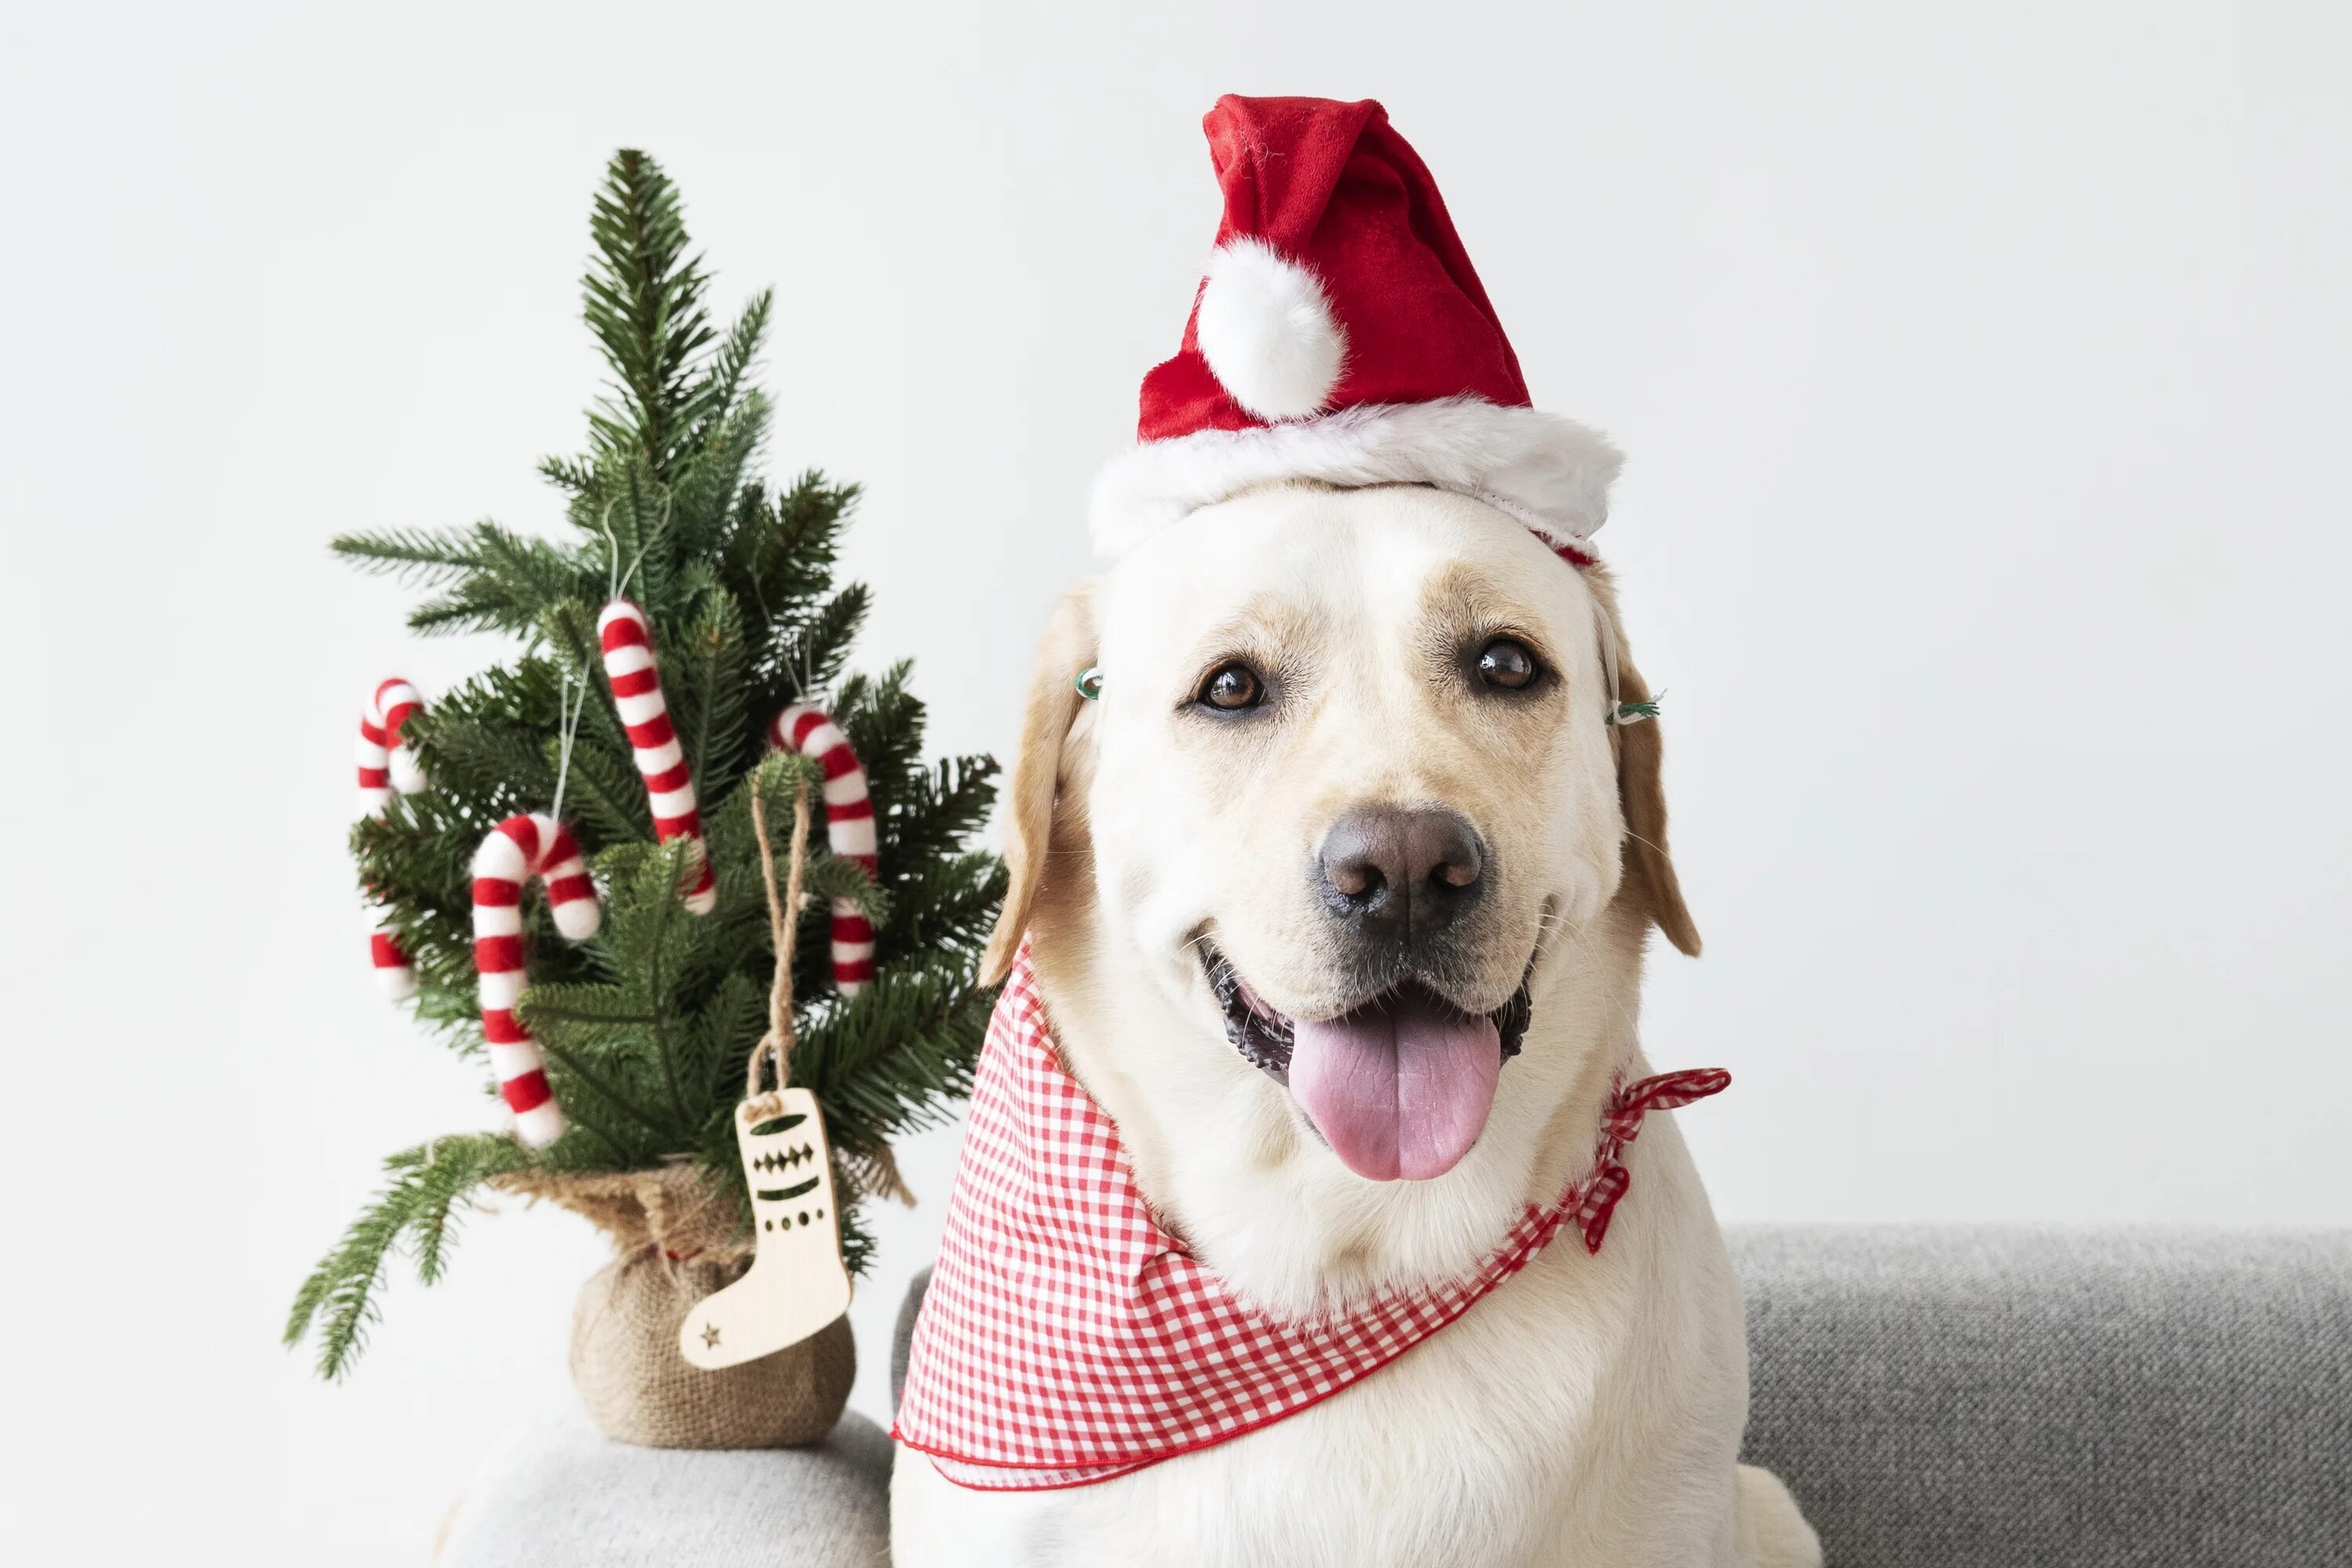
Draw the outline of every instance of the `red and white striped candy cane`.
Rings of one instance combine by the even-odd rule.
[[[770,740],[773,748],[817,759],[824,774],[823,793],[829,849],[835,858],[856,860],[871,877],[878,874],[877,829],[866,773],[845,734],[825,712],[803,702],[782,710],[770,727]],[[875,973],[875,932],[871,922],[855,900],[835,900],[830,923],[832,965],[836,989],[845,996],[857,994]]]
[[[416,794],[425,786],[425,774],[413,749],[405,743],[401,731],[408,719],[423,710],[423,700],[415,688],[404,679],[394,678],[380,682],[363,709],[356,753],[361,816],[379,816],[394,793]]]
[[[564,1131],[565,1121],[552,1096],[538,1044],[512,1012],[527,983],[520,900],[523,884],[535,876],[542,881],[558,931],[573,942],[593,935],[601,922],[601,910],[583,858],[570,833],[548,815],[533,813],[509,816],[487,837],[473,861],[474,931],[481,1016],[491,1064],[522,1142],[536,1149],[549,1145]]]
[[[394,793],[415,794],[425,787],[425,775],[412,748],[404,742],[402,731],[409,717],[422,710],[422,700],[415,688],[404,679],[395,678],[381,682],[363,707],[356,752],[359,811],[362,816],[382,816]],[[415,994],[415,972],[391,929],[385,907],[373,896],[365,901],[371,923],[369,956],[386,996],[397,1002]]]
[[[647,786],[657,842],[687,837],[693,842],[692,860],[683,889],[687,908],[697,914],[709,913],[715,905],[714,876],[707,851],[694,784],[666,706],[646,617],[640,608],[625,599],[614,599],[601,612],[598,624],[604,663],[617,710],[631,742],[635,762]]]

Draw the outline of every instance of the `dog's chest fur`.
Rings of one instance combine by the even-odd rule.
[[[902,1452],[893,1492],[900,1568],[943,1563],[1031,1568],[1118,1563],[1187,1568],[1433,1568],[1436,1565],[1706,1564],[1734,1561],[1730,1494],[1746,1396],[1738,1295],[1688,1156],[1670,1126],[1661,1125],[1634,1151],[1635,1188],[1598,1258],[1567,1237],[1458,1321],[1352,1389],[1265,1429],[1107,1483],[1045,1493],[980,1493],[951,1486],[921,1456]]]

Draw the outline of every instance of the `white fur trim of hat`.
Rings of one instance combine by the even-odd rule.
[[[1210,289],[1202,298],[1201,342],[1221,381],[1255,415],[1283,419],[1262,428],[1201,431],[1177,438],[1139,444],[1107,464],[1096,479],[1088,519],[1097,553],[1115,560],[1149,535],[1200,509],[1259,486],[1296,478],[1350,488],[1393,483],[1423,483],[1473,497],[1515,517],[1556,547],[1580,548],[1606,521],[1609,488],[1622,467],[1622,454],[1599,432],[1559,415],[1465,396],[1413,404],[1359,405],[1318,417],[1280,416],[1250,402],[1265,386],[1236,387],[1210,347]],[[1302,373],[1276,389],[1303,395],[1308,378]]]

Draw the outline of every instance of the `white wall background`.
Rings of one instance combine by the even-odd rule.
[[[345,528],[558,521],[532,459],[576,447],[595,368],[575,310],[589,193],[611,148],[643,144],[667,161],[730,298],[780,286],[773,472],[817,462],[871,487],[847,564],[878,590],[866,662],[913,655],[941,749],[1008,749],[1034,635],[1060,584],[1086,566],[1078,500],[1094,464],[1128,436],[1137,378],[1173,345],[1217,211],[1197,118],[1220,90],[1380,96],[1434,168],[1544,404],[1607,426],[1633,457],[1603,549],[1622,570],[1643,666],[1666,687],[1677,850],[1708,956],[1657,965],[1649,1029],[1661,1060],[1733,1067],[1741,1092],[1686,1124],[1727,1217],[2352,1223],[2352,1058],[2346,1022],[2352,384],[2352,23],[2336,4],[2096,3],[1488,5],[260,6],[12,6],[0,25],[0,576],[8,584],[0,961],[10,1192],[5,1513],[52,1546],[21,1560],[410,1563],[501,1425],[562,1404],[569,1300],[601,1246],[577,1220],[514,1211],[478,1221],[445,1288],[403,1286],[355,1378],[330,1390],[274,1342],[289,1290],[373,1185],[382,1152],[488,1117],[477,1086],[374,998],[341,847],[355,701],[394,668],[434,689],[495,656],[491,646],[407,640],[404,591],[331,564],[323,542]],[[931,1243],[954,1154],[944,1135],[908,1152],[924,1209],[886,1225],[887,1265],[856,1310],[877,1411],[887,1316]]]

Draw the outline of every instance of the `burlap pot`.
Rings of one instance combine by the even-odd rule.
[[[721,1371],[704,1371],[687,1363],[677,1349],[680,1326],[694,1304],[743,1275],[752,1248],[733,1198],[684,1166],[608,1176],[523,1172],[499,1180],[505,1190],[557,1203],[594,1221],[613,1237],[621,1254],[585,1284],[575,1306],[569,1366],[585,1408],[599,1428],[616,1440],[667,1448],[761,1448],[812,1444],[830,1434],[845,1407],[855,1372],[854,1346],[846,1316],[785,1351]]]
[[[845,1405],[855,1371],[854,1344],[845,1315],[799,1345],[716,1373],[688,1364],[677,1349],[680,1326],[693,1304],[740,1276],[746,1265],[671,1261],[649,1247],[610,1263],[584,1285],[575,1307],[569,1365],[583,1403],[600,1429],[616,1440],[665,1448],[764,1448],[815,1443],[831,1432]]]

